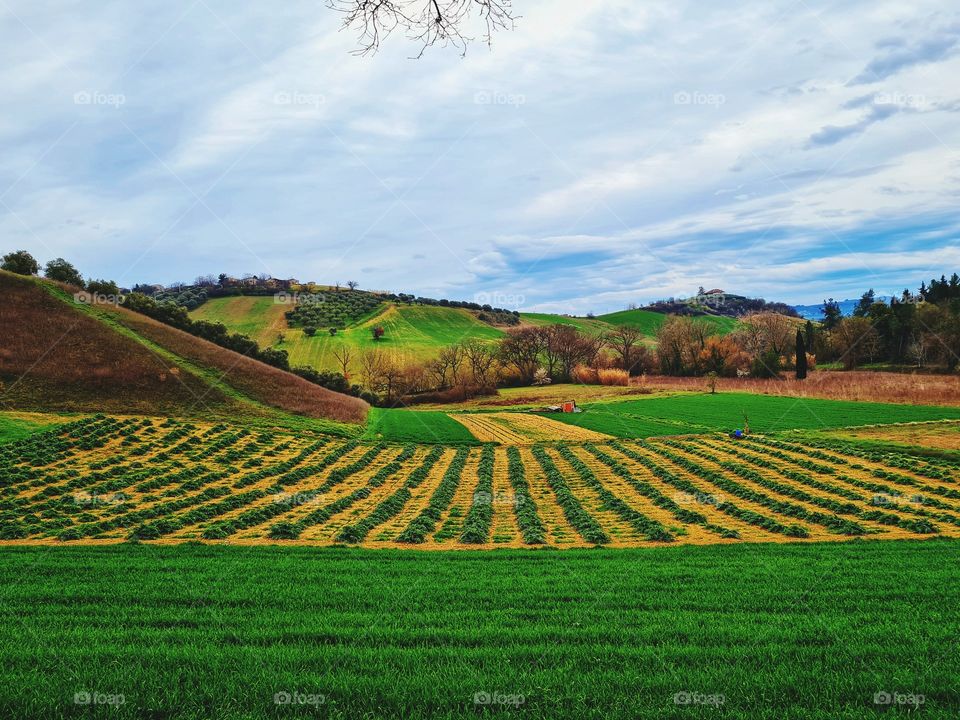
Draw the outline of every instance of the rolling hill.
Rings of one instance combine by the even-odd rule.
[[[312,338],[288,323],[285,314],[292,306],[276,302],[272,296],[234,296],[210,299],[189,314],[193,319],[222,323],[231,331],[248,335],[264,347],[276,347],[287,351],[292,366],[305,365],[322,370],[338,370],[339,365],[334,354],[337,349],[346,346],[356,354],[373,346],[408,358],[422,359],[435,356],[441,348],[465,340],[494,341],[506,332],[508,326],[494,326],[482,321],[472,312],[466,309],[433,305],[413,305],[388,302],[332,336],[322,326]],[[618,326],[626,325],[639,328],[652,344],[657,331],[668,316],[661,313],[637,309],[617,312],[592,318],[540,313],[520,313],[521,324],[540,326],[555,324],[573,325],[584,333],[599,334]],[[725,334],[736,328],[738,320],[717,315],[700,317],[714,325],[718,333]],[[371,330],[378,325],[384,329],[384,337],[374,345]]]
[[[222,323],[232,331],[249,335],[263,347],[272,346],[286,350],[292,366],[307,365],[323,370],[332,370],[340,368],[333,352],[344,345],[356,353],[374,346],[371,329],[377,326],[384,328],[384,336],[375,345],[387,351],[420,358],[433,356],[443,347],[469,339],[496,340],[504,331],[480,321],[468,310],[438,306],[385,304],[376,312],[332,336],[322,327],[314,337],[309,337],[299,328],[289,326],[284,314],[291,306],[274,303],[273,297],[229,297],[210,300],[191,313],[193,319]]]
[[[653,338],[668,316],[662,313],[639,309],[632,309],[601,315],[598,319],[606,324],[616,326],[630,326],[640,329],[644,335]],[[734,318],[716,315],[705,315],[703,316],[694,316],[693,319],[706,321],[714,326],[718,334],[727,334],[736,328],[738,321]]]
[[[296,376],[221,347],[121,307],[105,304],[92,306],[73,299],[74,288],[0,271],[0,325],[5,329],[0,341],[0,374],[2,409],[227,416],[278,417],[290,413],[342,423],[363,423],[368,406],[363,401],[327,390]]]

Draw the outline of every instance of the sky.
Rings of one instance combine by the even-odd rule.
[[[689,297],[701,286],[798,304],[858,296],[868,287],[889,295],[960,268],[960,11],[954,2],[642,2],[623,0],[514,0],[517,28],[466,50],[432,47],[418,60],[419,45],[396,35],[373,56],[356,57],[357,38],[321,0],[259,3],[194,0],[121,2],[0,0],[1,81],[5,110],[0,117],[0,252],[27,248],[42,262],[62,255],[88,276],[112,278],[121,284],[189,282],[199,275],[261,273],[329,283],[356,280],[362,288],[486,302],[505,307],[578,314],[607,312],[669,296]]]

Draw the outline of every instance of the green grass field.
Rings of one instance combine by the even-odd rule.
[[[594,335],[608,331],[612,328],[610,324],[596,318],[574,317],[542,313],[521,313],[521,320],[528,324],[540,326],[559,324],[572,325],[582,332]]]
[[[553,419],[618,437],[646,437],[732,430],[743,427],[744,412],[749,418],[751,431],[770,432],[794,429],[813,429],[924,421],[960,418],[960,408],[916,406],[757,395],[741,393],[720,393],[713,395],[702,393],[657,395],[634,400],[594,403],[583,406],[584,413],[549,415]]]
[[[375,348],[413,359],[426,359],[435,355],[444,347],[465,340],[495,340],[503,335],[503,330],[483,323],[466,310],[432,306],[388,305],[333,337],[322,327],[314,337],[307,337],[300,328],[288,328],[284,314],[291,306],[274,303],[272,297],[237,297],[210,299],[191,314],[192,318],[224,323],[230,330],[251,336],[263,346],[274,346],[287,350],[292,365],[306,365],[329,370],[341,368],[333,354],[336,349],[345,345],[353,351],[355,358],[360,352]],[[375,326],[383,326],[385,334],[379,342],[373,342],[371,329]],[[360,369],[355,359],[351,367],[354,373]],[[280,334],[285,338],[282,344],[276,344]]]
[[[960,583],[957,541],[691,547],[628,551],[503,551],[478,554],[189,546],[167,547],[4,548],[0,554],[0,584],[6,620],[0,627],[0,711],[4,717],[221,718],[301,717],[452,718],[499,712],[533,718],[688,718],[692,717],[857,719],[910,709],[875,703],[885,692],[917,700],[922,718],[955,718],[960,712],[960,655],[955,651],[960,604],[944,600]]]
[[[644,335],[651,337],[655,336],[660,327],[665,322],[667,316],[663,314],[649,311],[636,309],[637,310],[626,310],[598,316],[598,320],[611,325],[625,325],[640,329]],[[704,316],[696,318],[712,324],[719,334],[727,334],[736,328],[738,321],[734,318],[719,316]]]
[[[0,413],[0,443],[10,442],[24,438],[38,431],[45,429],[58,422],[67,422],[70,418],[53,415],[45,415],[37,413]]]
[[[370,408],[365,439],[407,443],[475,444],[479,442],[464,426],[451,418],[446,413],[438,411],[415,411],[399,409]]]
[[[292,365],[305,365],[328,370],[340,369],[333,352],[346,344],[356,354],[374,347],[412,359],[426,359],[434,356],[444,347],[466,340],[495,341],[503,335],[506,328],[491,326],[479,320],[467,310],[449,307],[389,304],[332,337],[321,327],[313,338],[306,336],[300,328],[289,327],[284,314],[292,306],[275,303],[273,297],[231,297],[211,299],[192,312],[191,318],[222,323],[232,331],[250,336],[262,346],[275,346],[287,350]],[[639,327],[651,343],[666,316],[649,311],[630,310],[592,318],[570,317],[541,313],[522,313],[521,320],[531,325],[569,324],[588,334],[601,334],[620,324]],[[738,322],[734,318],[705,317],[722,334],[732,331]],[[378,344],[372,340],[371,327],[381,325],[386,333]],[[360,369],[355,361],[353,371]],[[284,343],[278,344],[281,335]]]
[[[616,437],[637,438],[730,431],[743,427],[746,412],[752,432],[772,432],[788,430],[815,430],[851,426],[960,419],[960,407],[920,406],[757,395],[742,393],[665,393],[625,400],[613,399],[580,404],[585,412],[577,414],[549,414],[548,418]],[[465,429],[442,412],[398,409],[375,410],[371,411],[368,436],[397,442],[449,442],[462,440]],[[491,407],[478,412],[502,412],[511,408]]]

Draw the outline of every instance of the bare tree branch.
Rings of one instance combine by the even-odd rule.
[[[468,27],[476,17],[484,29],[482,39],[489,46],[496,31],[513,29],[517,16],[513,15],[512,0],[327,0],[327,6],[343,15],[343,28],[358,32],[358,48],[354,53],[360,55],[373,54],[393,32],[398,30],[421,45],[417,58],[422,57],[427,48],[437,45],[455,47],[465,54],[467,45],[476,39],[468,34]]]

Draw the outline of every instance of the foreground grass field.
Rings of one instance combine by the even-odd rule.
[[[457,718],[492,713],[538,718],[679,718],[702,717],[850,720],[918,710],[921,718],[955,718],[960,712],[960,655],[956,651],[960,604],[946,600],[960,585],[957,541],[679,548],[624,551],[510,551],[476,554],[212,547],[6,548],[0,551],[0,596],[7,620],[0,625],[0,716],[12,718],[110,717],[115,718]]]

